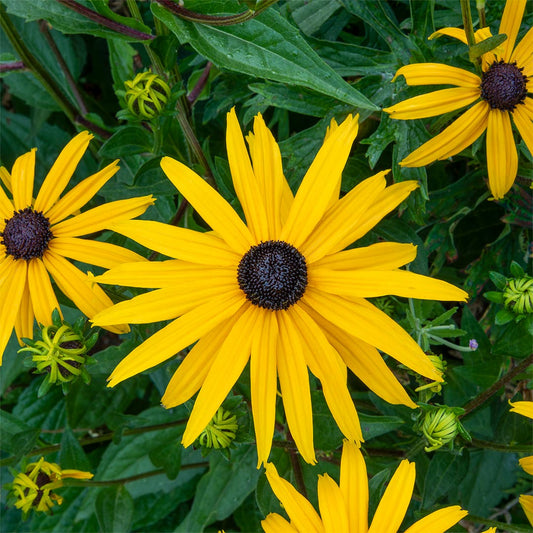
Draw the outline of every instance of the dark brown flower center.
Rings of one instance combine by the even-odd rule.
[[[307,268],[304,256],[293,246],[283,241],[266,241],[252,247],[242,258],[238,267],[238,282],[240,287],[246,295],[247,299],[257,306],[272,310],[286,310],[303,296],[307,285]]]
[[[44,216],[42,212],[35,211],[30,207],[15,212],[10,219],[5,219],[6,224],[3,232],[0,232],[1,242],[6,247],[6,253],[12,256],[16,259],[23,259],[28,260],[42,257],[48,246],[48,243],[53,236],[50,230],[50,224],[49,219]]]
[[[523,103],[528,91],[526,86],[527,78],[522,72],[524,68],[518,68],[516,62],[508,63],[501,60],[498,62],[494,62],[482,76],[481,91],[481,97],[486,100],[492,109],[497,109],[511,111],[515,108],[517,104]]]

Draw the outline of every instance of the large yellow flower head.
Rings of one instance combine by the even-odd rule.
[[[469,146],[486,130],[486,144],[489,186],[494,198],[501,199],[513,185],[518,170],[518,157],[510,117],[529,150],[533,155],[533,98],[527,95],[533,92],[533,28],[529,29],[516,48],[515,44],[527,0],[507,0],[498,33],[507,35],[507,39],[499,47],[482,55],[482,76],[463,69],[438,63],[425,63],[408,65],[399,69],[395,76],[403,75],[409,85],[451,85],[455,86],[412,98],[384,110],[394,119],[414,119],[431,117],[454,111],[476,102],[441,133],[421,146],[402,161],[400,165],[410,167],[421,167],[437,160],[443,160],[460,152]],[[447,35],[467,43],[465,31],[457,28],[444,28],[432,36]],[[490,28],[482,28],[475,33],[476,43],[490,37]]]
[[[327,474],[318,477],[318,485],[319,515],[308,500],[303,496],[287,481],[280,477],[274,465],[269,463],[266,466],[266,474],[272,490],[282,504],[290,519],[290,523],[279,514],[271,513],[261,522],[265,533],[397,533],[410,503],[416,477],[415,464],[406,460],[402,461],[393,476],[377,508],[370,525],[368,523],[368,508],[369,498],[367,473],[364,458],[356,445],[345,441],[342,454],[340,470],[340,483],[338,484]],[[458,506],[450,506],[429,514],[404,531],[407,533],[443,533],[468,514]]]
[[[108,203],[79,214],[78,212],[118,170],[117,160],[81,182],[60,198],[92,138],[88,132],[82,132],[74,137],[61,152],[46,177],[35,199],[33,195],[36,148],[16,159],[10,174],[4,167],[0,167],[0,178],[12,196],[12,201],[0,186],[0,303],[0,360],[14,327],[18,337],[32,337],[34,318],[42,325],[52,325],[52,311],[60,308],[50,281],[50,274],[59,288],[89,318],[113,303],[102,289],[91,281],[88,276],[67,260],[68,258],[107,268],[126,262],[145,261],[142,257],[126,249],[109,243],[78,238],[107,228],[113,222],[130,219],[143,213],[153,202],[151,195]],[[110,326],[106,329],[117,332],[127,332],[126,326]]]
[[[464,301],[466,293],[450,284],[398,269],[416,258],[416,247],[410,244],[384,243],[341,251],[366,233],[415,189],[417,183],[410,181],[386,187],[385,171],[365,180],[339,200],[341,174],[358,130],[357,118],[349,117],[339,126],[334,123],[294,197],[284,176],[279,148],[260,115],[255,118],[253,134],[248,135],[251,161],[234,110],[228,114],[227,150],[234,187],[246,217],[246,225],[225,199],[189,168],[166,156],[160,163],[167,176],[214,232],[203,233],[156,222],[132,221],[113,225],[112,229],[174,259],[157,263],[122,265],[99,276],[97,281],[157,289],[97,314],[95,324],[142,323],[175,319],[126,356],[109,378],[111,386],[160,363],[197,341],[170,381],[162,401],[167,408],[181,404],[199,392],[182,441],[188,447],[208,424],[250,360],[251,398],[259,462],[268,460],[274,428],[278,380],[288,425],[303,458],[314,463],[312,412],[308,369],[320,380],[326,401],[341,431],[350,441],[360,441],[363,437],[346,381],[348,367],[379,396],[392,403],[416,407],[377,351],[382,350],[417,372],[433,380],[443,381],[421,348],[400,326],[364,298],[384,295]]]

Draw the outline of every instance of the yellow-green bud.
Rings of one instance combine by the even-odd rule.
[[[503,298],[505,307],[510,310],[515,314],[520,315],[528,313],[533,313],[533,277],[525,275],[523,278],[512,278],[508,279],[505,289],[503,291]]]
[[[430,446],[424,448],[426,452],[433,451],[454,440],[460,430],[460,425],[456,414],[453,409],[446,407],[440,407],[426,413],[422,425],[422,431]]]
[[[423,382],[424,378],[418,377],[417,380],[419,382],[425,383],[415,389],[416,392],[422,392],[421,401],[428,401],[433,395],[441,392],[443,382],[432,381],[428,383]],[[441,355],[431,354],[427,354],[428,357],[435,368],[441,375],[445,374],[447,363],[443,360]]]
[[[199,444],[204,447],[217,449],[229,447],[236,435],[236,431],[238,430],[237,417],[230,412],[225,410],[220,406],[217,412],[209,423],[199,437]]]
[[[124,82],[126,88],[125,97],[127,106],[131,113],[138,117],[151,119],[160,114],[166,106],[170,93],[170,89],[168,85],[162,78],[157,75],[147,71],[142,73],[137,74],[135,78]]]

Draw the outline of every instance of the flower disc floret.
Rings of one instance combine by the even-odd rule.
[[[39,211],[35,211],[30,207],[16,211],[10,219],[5,219],[6,224],[3,232],[0,232],[2,239],[2,243],[6,248],[6,253],[10,255],[15,259],[23,259],[28,260],[36,258],[41,258],[48,247],[48,244],[53,235],[50,229],[50,220]]]
[[[516,62],[507,63],[500,59],[500,61],[492,63],[487,71],[483,73],[481,85],[481,96],[489,105],[493,109],[513,111],[517,104],[523,103],[527,95],[527,79],[523,73],[523,67],[517,67]]]
[[[307,268],[304,256],[293,246],[283,241],[266,241],[250,248],[240,261],[238,269],[238,282],[240,287],[246,295],[247,299],[259,307],[272,310],[285,310],[300,300],[304,293],[307,285]]]

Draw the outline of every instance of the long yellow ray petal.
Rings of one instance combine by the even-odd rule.
[[[376,297],[388,295],[395,295],[400,297],[451,301],[466,301],[469,296],[466,292],[446,282],[426,276],[403,270],[381,271],[371,271],[367,270],[347,271],[332,270],[324,268],[311,268],[308,273],[308,284],[320,291],[324,291],[329,293],[358,298]]]
[[[348,333],[387,353],[413,370],[429,378],[439,382],[443,380],[427,357],[415,341],[393,320],[384,313],[364,300],[351,301],[336,295],[322,293],[308,287],[302,299],[305,303],[313,308],[327,320]]]
[[[4,302],[0,307],[0,365],[4,351],[15,325],[26,283],[27,273],[27,263],[24,259],[10,262],[4,273],[8,280],[0,286],[0,302]],[[4,304],[9,301],[9,305]]]
[[[393,476],[377,508],[370,527],[367,533],[397,533],[409,505],[416,477],[415,464],[403,459]]]
[[[5,167],[1,166],[0,167],[0,180],[4,185],[7,190],[12,194],[11,176],[9,172]]]
[[[523,470],[530,475],[533,475],[533,455],[529,456],[519,459],[519,463]]]
[[[93,136],[86,131],[84,131],[75,136],[61,151],[47,175],[40,189],[35,202],[35,211],[42,211],[46,214],[56,201],[64,190],[72,176],[79,162],[83,156]]]
[[[149,206],[153,204],[154,200],[152,195],[115,201],[104,204],[77,215],[73,217],[58,223],[52,227],[52,232],[55,237],[74,237],[81,236],[107,229],[114,223],[131,219],[143,214]]]
[[[403,75],[407,84],[411,86],[424,85],[454,85],[460,87],[478,88],[481,81],[477,75],[463,69],[444,64],[436,63],[420,63],[403,66],[396,73],[392,81],[396,80],[398,76]],[[391,108],[383,110],[389,113]]]
[[[502,43],[503,51],[502,59],[507,62],[510,60],[516,40],[517,35],[520,27],[527,0],[508,0],[505,5],[504,11],[500,23],[499,34],[507,34],[507,39]]]
[[[299,533],[299,531],[293,526],[284,518],[278,514],[274,513],[269,513],[265,519],[261,521],[261,525],[265,533]]]
[[[270,239],[269,226],[265,203],[266,199],[263,195],[253,171],[240,126],[234,108],[227,115],[226,141],[228,158],[232,179],[236,193],[244,212],[248,227],[255,240],[254,244]]]
[[[368,527],[368,499],[369,501],[367,472],[364,459],[359,449],[355,444],[345,440],[343,444],[340,471],[340,489],[343,495],[347,508],[350,532],[353,533],[367,533]]]
[[[460,506],[450,506],[436,511],[419,520],[405,531],[405,533],[425,533],[429,532],[434,533],[444,533],[468,514],[468,511],[462,510]]]
[[[533,26],[527,32],[515,48],[510,58],[510,62],[516,61],[518,67],[522,67],[526,62],[530,61],[533,54]]]
[[[343,361],[314,320],[303,310],[301,306],[295,305],[288,310],[292,316],[293,322],[300,332],[304,347],[306,360],[311,371],[321,382],[325,399],[334,418],[345,437],[352,441],[361,442],[363,438],[357,412],[348,390],[346,368]]]
[[[113,303],[100,287],[91,281],[86,274],[82,272],[63,257],[55,254],[48,249],[43,256],[43,261],[46,268],[52,276],[59,288],[67,297],[71,299],[78,309],[90,318],[94,317],[97,313],[113,305]],[[130,330],[128,326],[121,324],[105,326],[110,331],[118,333],[124,333]]]
[[[318,514],[309,501],[303,496],[288,482],[284,479],[280,477],[274,465],[269,462],[265,467],[267,479],[274,493],[283,506],[296,530],[300,532],[311,533],[325,533],[323,524]]]
[[[481,101],[466,111],[438,135],[434,137],[425,143],[400,162],[400,166],[417,167],[424,166],[434,161],[455,155],[470,145],[482,134],[486,127],[490,108],[486,101]]]
[[[518,157],[508,112],[495,109],[491,109],[488,118],[486,145],[487,151],[487,162],[489,182],[490,189],[495,199],[501,199],[509,190],[512,186],[516,177],[518,166]]]
[[[78,210],[91,200],[100,189],[119,169],[118,164],[118,160],[115,161],[93,175],[85,179],[74,187],[55,203],[47,213],[47,215],[52,225],[66,218]]]
[[[25,338],[33,338],[34,314],[29,291],[28,284],[25,284],[24,291],[20,303],[19,311],[16,318],[15,329],[18,339]]]
[[[517,128],[529,151],[533,156],[533,119],[528,116],[527,111],[525,106],[518,105],[512,114],[513,120]]]
[[[514,402],[508,402],[511,406],[510,412],[513,412],[527,417],[533,420],[533,401],[518,401]]]
[[[330,202],[332,194],[336,189],[358,130],[358,115],[355,117],[349,116],[324,142],[304,177],[296,195],[281,233],[280,239],[288,242],[298,248],[309,235],[322,217]]]
[[[244,312],[234,324],[231,330],[218,351],[199,392],[182,438],[182,444],[186,447],[192,444],[209,423],[239,377],[244,369],[250,357],[252,340],[261,326],[264,314],[269,312],[248,303]]]
[[[338,486],[335,482],[328,474],[318,476],[318,496],[320,513],[326,533],[350,533],[347,511],[347,504],[344,500],[343,494]]]
[[[249,230],[230,205],[224,198],[193,171],[181,163],[169,157],[163,157],[161,161],[161,167],[167,176],[177,189],[189,202],[212,229],[223,238],[226,243],[237,253],[242,254],[246,253],[252,244],[256,244]]]
[[[227,266],[237,266],[242,256],[237,254],[220,238],[210,233],[203,233],[154,221],[140,220],[131,220],[110,225],[110,229],[132,239],[146,247],[173,258],[206,265]]]
[[[457,28],[453,27],[446,27],[448,28],[443,28],[431,34],[428,38],[430,40],[445,35],[459,40],[465,44],[468,44],[466,34],[464,29]]]
[[[185,357],[178,368],[173,375],[166,389],[161,401],[165,408],[169,408],[180,405],[191,398],[201,387],[212,365],[214,358],[236,321],[242,315],[243,309],[247,306],[243,306],[232,316],[201,337],[191,350]]]
[[[519,502],[522,507],[525,514],[529,522],[533,527],[533,495],[519,495]]]
[[[12,217],[14,212],[15,208],[13,204],[9,199],[4,191],[2,187],[0,187],[0,221],[4,224],[4,219],[8,219]]]
[[[308,372],[301,337],[297,332],[295,326],[288,313],[280,311],[277,315],[279,327],[279,347],[277,357],[277,364],[278,374],[284,409],[288,425],[299,451],[305,461],[311,464],[316,464],[313,438],[312,410]]]
[[[33,149],[16,159],[12,169],[12,181],[11,179],[14,206],[17,211],[25,208],[31,206],[33,190],[35,166],[35,156],[36,148]]]
[[[258,458],[258,467],[267,462],[271,449],[275,423],[277,386],[276,364],[278,341],[278,325],[275,313],[267,311],[263,313],[261,324],[259,323],[251,345],[250,375],[252,410],[256,439],[256,443]]]
[[[113,386],[128,378],[159,364],[188,346],[236,312],[245,303],[242,295],[231,294],[222,296],[200,305],[175,320],[151,336],[119,363],[109,378],[109,386]],[[97,323],[99,317],[95,317]]]
[[[3,254],[4,255],[0,255],[0,288],[2,284],[8,280],[12,273],[13,265],[15,261],[12,256]]]
[[[311,268],[325,268],[333,270],[359,270],[363,269],[374,270],[389,270],[401,267],[413,261],[416,257],[417,251],[417,247],[413,244],[389,242],[381,242],[369,246],[342,251],[325,257],[313,263]]]
[[[479,87],[458,87],[440,90],[410,98],[383,110],[388,113],[392,119],[408,120],[424,118],[436,116],[456,110],[469,105],[480,97],[480,91]]]
[[[365,180],[352,189],[346,196],[334,203],[319,222],[311,233],[308,239],[301,244],[301,250],[308,264],[330,254],[340,250],[339,243],[357,227],[359,220],[364,217],[366,211],[379,196],[386,186],[385,176],[390,170],[385,170]]]
[[[56,309],[61,310],[53,289],[51,283],[49,275],[42,260],[37,257],[28,262],[28,285],[31,296],[32,305],[35,313],[35,318],[40,325],[52,325],[52,312]]]
[[[58,237],[51,240],[49,244],[49,249],[55,253],[75,260],[105,268],[112,268],[123,263],[136,262],[146,262],[147,260],[138,254],[120,246],[105,242],[73,237]]]

